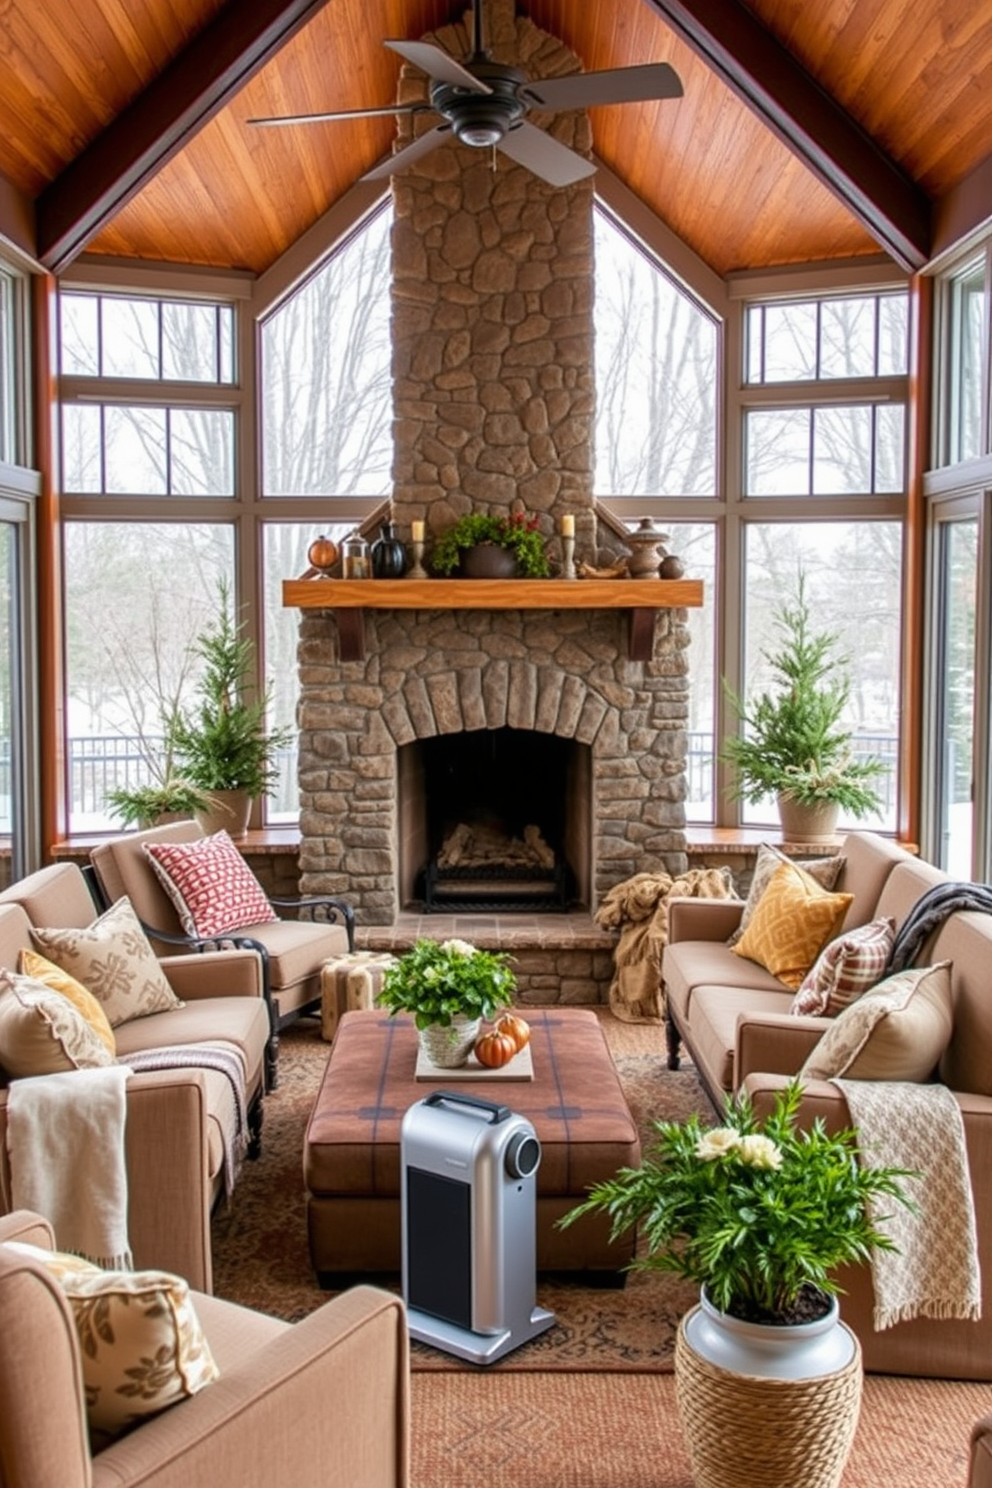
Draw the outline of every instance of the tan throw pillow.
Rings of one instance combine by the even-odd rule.
[[[13,1078],[52,1074],[79,1069],[101,1067],[115,1063],[115,1056],[68,998],[41,982],[3,968],[0,972],[0,1066]]]
[[[136,1018],[184,1006],[173,992],[133,909],[126,897],[119,900],[88,928],[32,929],[31,934],[36,947],[51,961],[69,973],[99,1000],[113,1028]]]
[[[737,943],[749,924],[750,920],[776,869],[784,862],[795,862],[826,891],[833,891],[846,861],[844,856],[808,859],[793,859],[770,844],[763,843],[759,845],[753,874],[739,925],[727,940],[727,944],[732,947]]]
[[[104,1011],[99,1002],[86,988],[73,977],[36,952],[22,948],[19,958],[19,969],[21,973],[42,983],[65,996],[106,1046],[111,1056],[116,1057],[116,1043],[112,1029]]]
[[[182,1278],[158,1271],[108,1272],[74,1255],[52,1252],[20,1242],[8,1242],[13,1249],[33,1257],[55,1277],[70,1306],[79,1336],[88,1421],[91,1429],[114,1436],[192,1395],[220,1377],[191,1300],[187,1283]]]
[[[776,869],[742,937],[733,948],[734,953],[758,963],[792,990],[797,990],[823,946],[837,935],[853,896],[849,894],[828,894],[797,864],[786,860]]]
[[[933,1075],[952,1034],[951,963],[946,960],[931,967],[906,969],[885,980],[842,1011],[812,1051],[799,1075],[803,1079],[828,1079],[842,1077],[853,1080],[924,1082]]]
[[[793,1014],[835,1017],[847,1006],[879,982],[884,974],[895,936],[895,921],[890,917],[883,917],[844,933],[825,947],[804,979],[790,1009]]]

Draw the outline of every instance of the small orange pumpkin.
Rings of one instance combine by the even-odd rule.
[[[517,1054],[517,1048],[513,1038],[495,1028],[481,1035],[475,1043],[474,1051],[479,1063],[488,1068],[498,1068],[507,1064]]]
[[[530,1025],[520,1017],[512,1013],[504,1013],[496,1020],[495,1029],[499,1033],[507,1035],[513,1040],[516,1050],[520,1051],[529,1043],[531,1035]]]
[[[311,542],[307,553],[308,561],[313,568],[323,572],[329,571],[337,561],[338,555],[338,548],[332,539],[322,535]]]

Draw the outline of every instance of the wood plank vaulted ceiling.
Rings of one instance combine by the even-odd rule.
[[[0,172],[35,212],[35,251],[46,267],[63,271],[80,252],[264,271],[390,148],[396,126],[389,116],[262,131],[246,124],[252,116],[354,109],[395,102],[400,58],[382,46],[383,37],[414,39],[465,14],[464,0],[41,0],[4,0],[0,65]],[[590,113],[596,155],[718,273],[889,252],[906,268],[918,268],[929,258],[934,207],[982,165],[992,150],[992,0],[678,0],[518,0],[518,11],[574,49],[589,71],[663,60],[673,64],[685,87],[681,100],[597,108]]]

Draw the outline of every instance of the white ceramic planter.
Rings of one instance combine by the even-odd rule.
[[[685,1339],[697,1354],[723,1369],[746,1375],[795,1380],[832,1373],[845,1367],[856,1353],[857,1345],[854,1335],[840,1321],[837,1299],[831,1298],[831,1310],[821,1319],[788,1327],[745,1322],[720,1311],[711,1304],[704,1291],[699,1304],[685,1319]]]

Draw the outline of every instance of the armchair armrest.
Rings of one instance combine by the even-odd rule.
[[[179,1274],[198,1290],[209,1292],[212,1287],[210,1236],[211,1185],[209,1176],[207,1095],[204,1075],[196,1069],[180,1069],[134,1073],[127,1082],[125,1136],[125,1151],[128,1185],[128,1230],[136,1267],[154,1267]],[[12,1205],[9,1159],[7,1152],[6,1091],[0,1091],[0,1208],[10,1212]]]
[[[48,1220],[33,1211],[22,1209],[0,1216],[0,1242],[17,1241],[49,1250],[55,1250],[55,1239],[53,1230]]]
[[[766,1012],[745,1012],[737,1016],[733,1079],[734,1089],[738,1089],[747,1076],[757,1072],[790,1076],[797,1074],[808,1056],[830,1024],[830,1020],[822,1017],[784,1015]]]
[[[217,1382],[117,1441],[93,1458],[93,1488],[119,1488],[140,1483],[143,1488],[186,1488],[190,1482],[292,1483],[294,1488],[399,1488],[408,1482],[408,1344],[404,1310],[398,1297],[361,1285],[334,1299],[248,1356],[244,1363],[225,1368]],[[209,1341],[209,1312],[202,1320]]]
[[[161,958],[161,967],[176,995],[185,1001],[224,996],[264,996],[264,989],[261,957],[255,949],[232,949],[212,951],[205,948],[195,953]]]
[[[673,896],[668,901],[668,944],[680,941],[724,941],[737,929],[744,906],[742,901],[707,899]]]
[[[268,900],[272,905],[283,908],[304,909],[315,911],[321,909],[328,911],[326,919],[333,922],[339,919],[343,922],[347,933],[349,953],[354,951],[355,916],[352,906],[340,898],[329,896],[290,898],[275,897],[270,895]],[[316,921],[318,917],[315,912],[311,917]]]
[[[974,1424],[971,1434],[970,1469],[967,1488],[992,1488],[992,1414],[986,1414]]]

